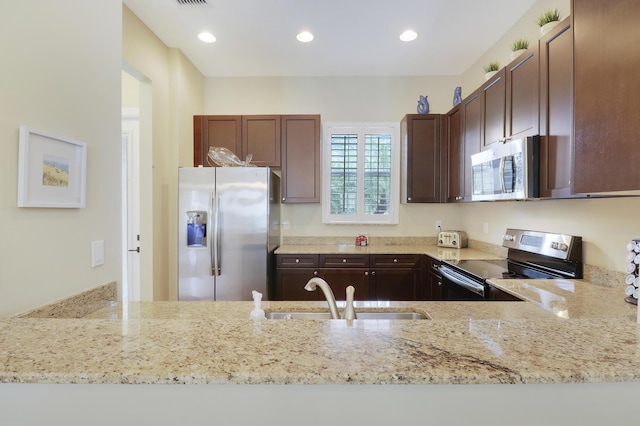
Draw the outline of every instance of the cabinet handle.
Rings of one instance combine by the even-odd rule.
[[[442,282],[440,280],[437,284],[438,286],[442,286]]]
[[[297,257],[295,260],[295,263],[299,263],[299,259]]]
[[[371,275],[376,275],[375,271],[371,271]]]
[[[369,274],[368,270],[367,272],[366,270],[364,273],[365,276],[368,276]]]
[[[343,263],[347,263],[347,260],[345,259],[342,260]]]
[[[286,197],[282,197],[282,201],[285,201],[286,199]]]
[[[407,198],[408,201],[412,201],[412,198],[410,197]]]
[[[318,271],[316,271],[318,270],[314,271],[313,275],[316,276],[318,275]]]
[[[393,261],[393,263],[397,263],[398,261],[398,260],[394,258]]]

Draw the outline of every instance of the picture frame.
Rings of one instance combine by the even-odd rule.
[[[18,207],[59,208],[84,208],[86,201],[86,143],[29,127],[21,124],[19,142],[18,187]]]

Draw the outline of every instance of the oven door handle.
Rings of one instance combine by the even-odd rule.
[[[439,269],[441,275],[455,284],[460,286],[474,293],[484,297],[485,290],[484,285],[476,283],[460,274],[459,274],[448,268],[442,265]]]

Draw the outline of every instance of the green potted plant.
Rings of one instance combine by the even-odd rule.
[[[548,9],[538,18],[537,23],[540,28],[541,35],[545,34],[558,24],[560,20],[560,14],[557,8],[553,10]]]
[[[529,42],[528,40],[524,38],[520,38],[512,43],[511,48],[512,53],[511,54],[512,59],[516,58],[521,52],[529,48]]]
[[[499,70],[500,66],[499,62],[497,61],[492,61],[483,67],[485,74],[485,79],[488,80]]]

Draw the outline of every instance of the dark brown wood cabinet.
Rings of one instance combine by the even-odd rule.
[[[355,300],[370,300],[369,261],[369,256],[365,254],[321,254],[319,257],[320,270],[319,268],[319,276],[326,281],[331,287],[337,300],[346,300],[346,288],[350,285],[355,288]]]
[[[248,154],[252,154],[251,164],[258,166],[280,167],[281,163],[281,120],[279,115],[252,115],[250,116],[242,116],[242,155],[241,159],[244,160]]]
[[[481,151],[482,143],[482,116],[481,89],[477,89],[461,102],[462,112],[462,120],[463,144],[462,159],[460,165],[460,175],[463,184],[462,186],[463,190],[457,201],[471,201],[472,191],[472,170],[470,156]]]
[[[252,155],[251,164],[258,166],[268,166],[276,169],[281,168],[281,201],[285,203],[320,203],[321,180],[320,159],[320,115],[211,115],[209,116],[194,116],[194,165],[213,166],[207,159],[209,148],[213,146],[221,146],[227,148],[244,161],[248,153]]]
[[[310,278],[319,277],[328,282],[337,300],[346,300],[346,288],[350,285],[355,287],[355,300],[428,300],[423,294],[423,256],[408,254],[393,255],[373,254],[317,254],[313,255],[276,255],[276,287],[269,292],[273,300],[325,300],[321,291],[307,292],[304,287]]]
[[[446,202],[455,202],[464,199],[464,172],[463,170],[465,161],[464,156],[463,117],[463,112],[462,105],[459,104],[448,112],[445,116],[446,124],[445,126],[447,130],[446,135],[447,164],[448,162],[447,172],[442,174],[446,179]]]
[[[637,115],[640,108],[640,80],[636,77],[640,66],[640,45],[634,42],[640,16],[640,3],[636,0],[620,0],[613,2],[605,2],[598,0],[573,0],[571,14],[574,39],[574,174],[573,191],[579,193],[591,193],[636,190],[640,189],[640,151],[637,140],[638,134]]]
[[[276,255],[276,273],[275,288],[269,289],[269,298],[272,300],[321,300],[320,296],[317,291],[311,292],[305,290],[304,287],[310,279],[319,276],[318,265],[318,260],[319,256],[316,254],[303,254],[299,255]]]
[[[417,300],[422,282],[422,272],[421,255],[409,255],[405,254],[395,255],[386,255],[372,254],[370,257],[370,275],[371,299],[376,300]]]
[[[401,164],[401,190],[403,203],[437,203],[442,202],[443,192],[441,188],[442,165],[441,161],[442,149],[441,121],[443,117],[439,114],[411,114],[404,116],[401,122],[402,159]]]
[[[242,155],[242,117],[237,115],[217,115],[213,116],[194,116],[194,166],[209,166],[213,165],[208,161],[207,156],[210,147],[217,146],[226,148],[237,155]]]
[[[227,148],[241,160],[245,160],[248,154],[252,155],[251,164],[258,166],[280,167],[280,146],[281,142],[280,129],[280,116],[266,115],[247,116],[231,115],[215,115],[211,116],[194,116],[194,166],[202,165],[207,166],[211,165],[207,159],[209,148],[215,146]]]
[[[573,36],[570,18],[566,18],[553,29],[539,40],[540,61],[540,118],[539,122],[540,136],[540,196],[546,198],[567,198],[575,196],[571,191],[572,170],[573,122],[572,112],[573,106]]]
[[[506,135],[506,69],[502,67],[494,76],[481,86],[480,90],[482,110],[481,129],[481,140],[482,146],[486,146],[497,141],[505,139]]]
[[[282,133],[282,164],[281,191],[282,201],[286,203],[320,203],[321,178],[320,163],[320,115],[290,115],[282,117],[281,125]]]
[[[515,139],[539,134],[539,92],[538,88],[539,60],[538,45],[535,44],[516,58],[506,66],[506,123],[505,134],[507,138]]]

